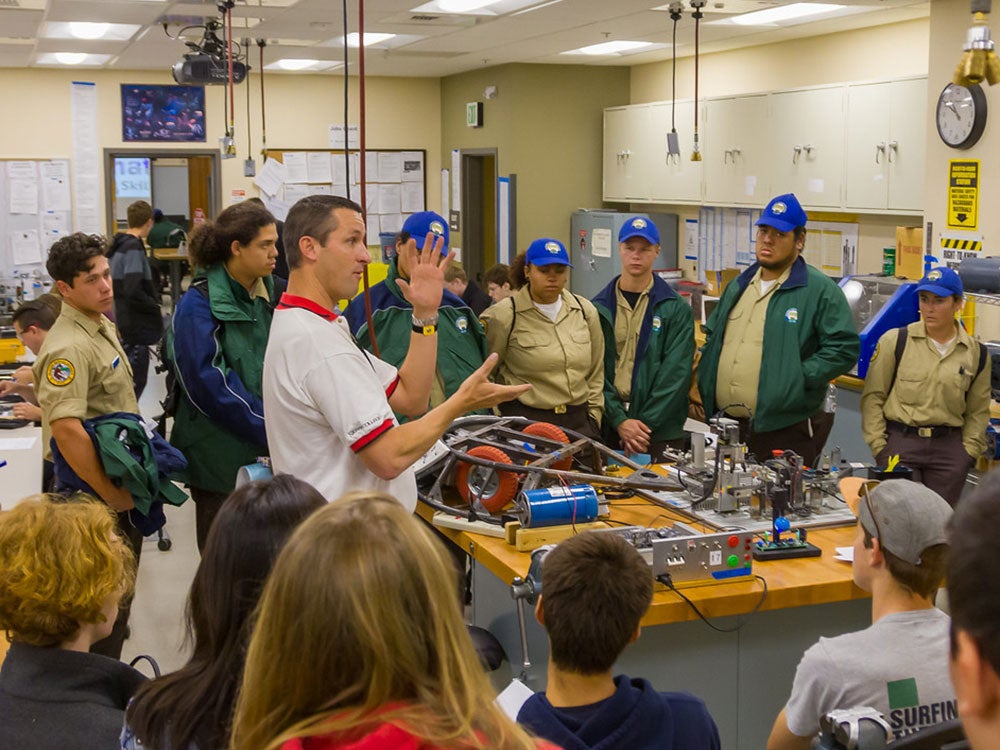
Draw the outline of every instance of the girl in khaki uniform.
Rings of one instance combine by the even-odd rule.
[[[946,268],[931,269],[918,285],[920,320],[902,329],[890,330],[881,337],[867,373],[861,401],[862,430],[878,466],[885,467],[890,456],[899,455],[900,465],[913,469],[913,479],[934,490],[954,506],[961,496],[969,469],[985,449],[990,400],[990,376],[989,357],[955,319],[963,300],[963,285],[956,271]],[[904,329],[906,333],[902,354],[896,362],[897,340]]]
[[[501,415],[520,416],[569,428],[595,439],[599,438],[599,426],[603,411],[603,369],[604,343],[598,313],[590,301],[576,296],[565,289],[570,263],[566,248],[558,240],[543,238],[533,241],[527,251],[516,258],[511,268],[511,278],[519,288],[510,298],[487,308],[481,317],[486,333],[488,351],[499,353],[496,380],[506,384],[532,384],[532,389],[516,400],[499,405]]]

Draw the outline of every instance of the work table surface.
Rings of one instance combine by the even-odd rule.
[[[810,530],[808,540],[822,550],[821,557],[762,562],[754,561],[753,572],[767,580],[768,594],[760,610],[771,610],[867,598],[871,596],[853,583],[850,563],[834,560],[835,548],[852,546],[855,526]],[[500,538],[447,528],[435,528],[508,585],[515,576],[525,577],[530,564],[530,553],[520,552]],[[695,603],[706,617],[734,616],[750,612],[760,599],[762,585],[755,577],[750,576],[736,582],[714,583],[703,585],[680,585],[680,590]],[[611,502],[611,525],[670,526],[677,519],[698,528],[699,524],[644,500],[632,498]],[[647,625],[696,620],[698,616],[677,594],[657,582],[652,606],[642,622]],[[419,502],[417,513],[429,522],[433,515],[433,510]]]

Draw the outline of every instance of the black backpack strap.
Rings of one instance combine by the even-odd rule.
[[[511,336],[516,323],[517,310],[513,295],[511,295],[506,299],[510,300],[512,311],[512,319],[506,340],[505,349],[509,349],[509,345]]]
[[[979,360],[975,378],[982,372],[989,357],[988,349],[985,344],[979,342]]]
[[[893,372],[889,387],[887,391],[887,396],[892,390],[894,386],[898,372],[899,364],[902,358],[906,345],[908,337],[908,330],[905,326],[898,329],[897,339],[895,349],[895,360]]]

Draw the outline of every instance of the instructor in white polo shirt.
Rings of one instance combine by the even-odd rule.
[[[422,456],[457,418],[473,410],[491,407],[525,393],[531,386],[503,386],[489,382],[488,376],[497,361],[494,354],[459,387],[458,391],[439,406],[427,412],[437,353],[437,313],[444,290],[444,270],[451,258],[441,256],[442,240],[429,234],[420,252],[412,239],[399,250],[407,255],[410,279],[396,281],[413,310],[413,324],[408,353],[398,370],[360,348],[334,306],[355,293],[364,268],[371,260],[365,240],[365,224],[358,204],[338,196],[314,195],[299,200],[288,213],[282,234],[290,271],[288,287],[275,312],[265,358],[263,382],[265,416],[273,468],[311,483],[330,501],[351,490],[385,490],[412,511],[416,502],[416,484],[411,465]],[[415,419],[401,426],[395,421],[393,410]]]

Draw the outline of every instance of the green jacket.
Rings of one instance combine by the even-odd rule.
[[[835,282],[799,257],[793,264],[788,279],[771,296],[766,313],[756,412],[753,416],[754,429],[759,432],[773,431],[803,421],[819,411],[831,380],[847,372],[856,362],[860,352],[860,342],[846,298]],[[731,311],[753,278],[759,266],[755,263],[729,284],[704,328],[707,335],[698,369],[697,381],[707,415],[711,416],[717,409],[715,398],[717,370],[727,322]]]
[[[487,355],[484,331],[476,316],[462,300],[446,289],[439,308],[437,363],[437,374],[442,379],[445,399],[454,394],[465,379],[481,366]],[[412,306],[405,299],[395,281],[400,278],[395,258],[389,265],[387,278],[370,289],[372,316],[381,359],[398,368],[403,362],[408,352],[412,327]],[[371,350],[371,338],[365,315],[363,295],[357,295],[347,306],[344,313],[353,334],[365,349]]]
[[[271,276],[262,279],[270,299],[253,297],[220,266],[197,273],[191,287],[179,301],[172,323],[175,371],[184,394],[177,407],[171,442],[185,454],[189,463],[186,479],[190,485],[215,492],[228,492],[233,489],[238,468],[268,454],[262,397],[262,379],[263,363],[273,311],[275,291]]]
[[[682,437],[688,410],[688,397],[695,344],[692,309],[666,282],[655,275],[640,330],[632,376],[630,398],[627,411],[615,387],[615,376],[617,361],[615,322],[617,310],[617,277],[592,300],[599,312],[605,344],[604,375],[604,423],[606,431],[613,431],[626,419],[639,419],[651,429],[650,441],[665,441]]]

